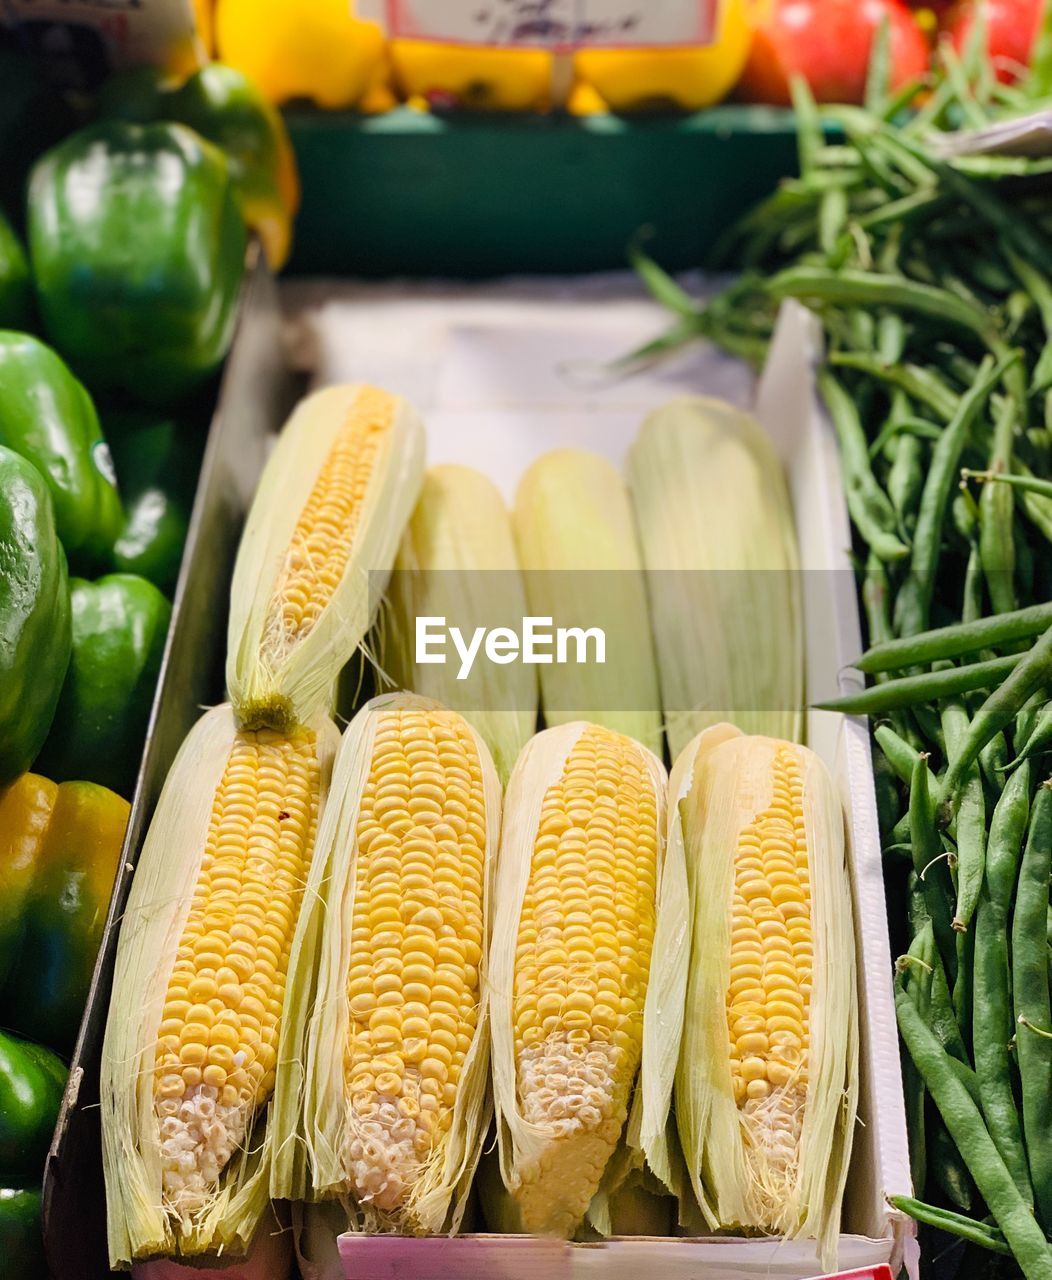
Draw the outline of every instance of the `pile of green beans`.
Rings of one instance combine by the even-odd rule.
[[[921,1224],[925,1268],[957,1238],[957,1276],[1052,1280],[1052,902],[1052,345],[1052,161],[1006,156],[946,157],[938,132],[990,123],[1027,106],[1029,88],[998,86],[982,56],[945,54],[944,70],[924,97],[914,86],[888,93],[878,45],[867,106],[820,109],[797,87],[800,174],[759,205],[728,237],[722,251],[744,269],[726,290],[699,306],[639,252],[635,261],[652,294],[676,313],[674,329],[638,355],[651,357],[700,336],[758,363],[766,353],[780,303],[797,298],[821,319],[827,347],[817,386],[838,441],[869,647],[858,664],[870,687],[821,705],[871,718],[891,931],[901,955],[895,981],[915,1195],[893,1203]],[[1052,3],[1045,31],[1040,93],[1052,86]],[[953,1275],[953,1257],[941,1256],[939,1276]]]

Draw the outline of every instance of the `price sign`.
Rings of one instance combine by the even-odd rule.
[[[387,0],[386,24],[391,36],[450,43],[541,47],[563,52],[584,47],[625,47],[698,45],[712,41],[719,0]]]

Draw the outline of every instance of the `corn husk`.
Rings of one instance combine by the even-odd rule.
[[[507,789],[501,847],[494,894],[494,932],[490,956],[489,1005],[492,1036],[492,1075],[500,1170],[488,1169],[489,1183],[482,1188],[487,1221],[502,1232],[522,1230],[515,1199],[504,1191],[519,1186],[524,1169],[536,1160],[555,1137],[549,1128],[529,1123],[523,1115],[518,1097],[512,994],[514,990],[519,926],[534,854],[535,840],[545,794],[564,772],[566,761],[588,724],[576,722],[549,729],[532,739],[516,764]],[[632,1171],[633,1161],[622,1143],[610,1158],[587,1218],[601,1232],[608,1232],[611,1219],[610,1200]],[[637,743],[657,796],[658,854],[661,863],[667,778],[662,761]]]
[[[843,1195],[852,1142],[858,1091],[858,1016],[850,886],[845,861],[844,815],[832,781],[821,759],[802,746],[793,747],[801,770],[811,901],[813,973],[809,1010],[808,1084],[795,1160],[787,1169],[769,1165],[761,1144],[748,1139],[748,1125],[735,1102],[729,1059],[728,999],[735,855],[740,833],[772,799],[771,766],[780,743],[768,738],[734,735],[714,743],[703,738],[696,748],[692,785],[680,804],[692,916],[693,935],[682,1044],[674,1097],[680,1143],[700,1217],[710,1230],[729,1228],[816,1239],[824,1266],[834,1270]],[[681,1217],[691,1226],[691,1207],[681,1203]]]
[[[647,573],[661,693],[671,757],[675,759],[698,731],[728,720],[746,731],[799,741],[803,706],[803,636],[799,559],[791,509],[782,469],[763,430],[751,416],[717,400],[697,397],[677,399],[648,416],[628,457],[628,477]]]
[[[657,671],[648,619],[650,614],[636,529],[624,481],[615,468],[603,458],[578,448],[565,448],[543,455],[521,477],[512,518],[532,615],[552,618],[555,627],[600,628],[606,635],[606,663],[540,666],[540,675],[544,720],[549,727],[584,720],[621,732],[661,755],[663,744]]]
[[[503,785],[515,761],[536,728],[539,698],[536,671],[520,662],[500,667],[480,657],[465,680],[458,679],[459,658],[452,652],[446,664],[415,664],[415,622],[418,617],[443,617],[468,637],[479,627],[507,626],[517,631],[528,609],[509,516],[499,492],[487,477],[465,466],[445,465],[430,469],[397,556],[384,618],[381,666],[394,685],[435,699],[464,715],[476,727],[491,752]]]
[[[350,1022],[347,993],[356,884],[357,828],[361,794],[369,775],[375,737],[384,710],[398,704],[434,708],[438,704],[412,694],[398,693],[377,697],[364,706],[344,733],[334,767],[329,802],[319,832],[304,906],[292,947],[288,993],[283,1017],[285,1032],[272,1109],[275,1150],[270,1191],[274,1198],[306,1201],[343,1198],[350,1230],[432,1234],[458,1226],[491,1116],[488,1092],[489,1026],[484,1005],[463,1066],[451,1127],[399,1212],[386,1214],[352,1199],[342,1155],[347,1129],[345,1062]],[[482,736],[473,731],[483,770],[487,816],[485,885],[491,886],[501,810],[501,788]],[[483,991],[487,980],[485,955],[479,971]]]
[[[232,582],[226,677],[229,697],[241,724],[250,728],[266,726],[282,729],[308,720],[318,709],[330,709],[337,675],[362,642],[379,609],[401,536],[418,494],[424,471],[424,431],[418,415],[405,400],[367,386],[332,386],[303,400],[282,432],[264,470],[241,541]],[[291,562],[294,531],[338,436],[355,414],[383,416],[387,429],[361,503],[361,511],[338,585],[314,626],[286,652],[276,652],[267,637],[268,622],[283,569]]]
[[[108,1209],[108,1235],[111,1266],[120,1267],[140,1257],[225,1251],[233,1258],[248,1251],[269,1200],[269,1162],[273,1150],[265,1106],[257,1112],[249,1141],[228,1164],[206,1208],[185,1223],[171,1217],[162,1206],[162,1177],[157,1119],[154,1112],[154,1084],[159,1028],[172,969],[202,865],[214,794],[222,777],[237,730],[231,708],[225,704],[206,713],[189,733],[167,777],[142,849],[121,929],[101,1064],[102,1145]],[[324,799],[339,731],[320,714],[309,723],[315,731]]]
[[[693,788],[698,763],[708,752],[739,733],[733,726],[722,723],[700,733],[677,758],[669,776],[665,852],[658,892],[653,961],[644,1009],[643,1052],[639,1086],[628,1130],[628,1147],[641,1153],[653,1174],[666,1189],[679,1196],[689,1193],[672,1111],[673,1090],[682,1046],[686,997],[691,960],[691,943],[694,906],[691,895],[697,888],[697,877],[689,876],[681,806]]]

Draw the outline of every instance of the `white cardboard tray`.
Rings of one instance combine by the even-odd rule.
[[[622,276],[478,286],[365,286],[314,284],[286,294],[298,321],[299,356],[317,384],[371,380],[409,397],[425,417],[429,462],[463,462],[487,472],[510,501],[522,471],[536,456],[557,445],[580,444],[621,464],[645,414],[676,394],[713,394],[756,409],[786,467],[797,521],[805,583],[808,688],[824,691],[856,689],[862,678],[848,666],[862,649],[854,579],[849,561],[850,533],[833,430],[817,407],[812,372],[819,337],[809,314],[794,303],[785,308],[759,389],[743,366],[701,343],[629,378],[603,377],[600,367],[660,332],[667,319]],[[888,1263],[917,1274],[913,1223],[888,1207],[886,1196],[910,1193],[908,1149],[892,991],[891,967],[869,739],[865,721],[810,711],[807,741],[830,765],[841,791],[848,820],[860,986],[861,1082],[858,1124],[847,1191],[839,1263],[844,1270]],[[808,1242],[631,1239],[553,1251],[549,1241],[503,1249],[490,1237],[477,1237],[471,1275],[554,1279],[573,1276],[636,1280],[651,1268],[665,1280],[803,1280],[822,1271]],[[430,1278],[439,1253],[426,1266],[418,1249],[404,1250],[392,1239],[369,1242],[368,1280],[391,1274],[406,1280]]]

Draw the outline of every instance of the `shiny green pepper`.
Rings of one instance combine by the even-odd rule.
[[[154,584],[133,574],[112,574],[93,583],[78,579],[71,580],[73,653],[55,718],[53,730],[38,760],[37,769],[58,782],[75,779],[93,781],[129,797],[134,787],[171,615],[171,605]]]
[[[40,309],[48,336],[93,390],[123,390],[142,402],[169,404],[206,380],[222,362],[232,339],[245,256],[246,236],[223,153],[184,125],[162,123],[143,126],[107,120],[80,131],[47,153],[34,168],[29,191],[29,246]]]
[[[23,327],[29,325],[32,315],[32,288],[28,264],[22,244],[7,219],[0,212],[0,327]]]
[[[46,1262],[42,1231],[42,1193],[40,1187],[14,1188],[0,1186],[0,1253],[5,1265],[4,1275],[12,1280],[47,1280]]]
[[[123,512],[116,486],[112,460],[91,397],[54,350],[28,334],[0,330],[0,443],[31,461],[43,475],[51,491],[58,534],[72,565],[84,571],[96,570],[108,561],[123,523]]]
[[[40,1181],[67,1078],[66,1068],[53,1052],[40,1045],[0,1031],[0,1183],[9,1186],[22,1186]]]
[[[72,782],[58,786],[37,859],[31,885],[23,907],[17,956],[0,997],[0,1025],[9,1026],[67,1056],[72,1051],[85,1007],[104,928],[130,810],[127,800],[94,783]],[[0,1162],[0,1182],[5,1168]]]
[[[118,571],[146,577],[170,597],[175,587],[192,510],[206,432],[197,422],[138,412],[106,414],[106,433],[111,445],[126,512],[126,522],[113,548],[113,564]]]
[[[276,271],[286,262],[291,246],[292,223],[299,203],[299,183],[293,150],[281,114],[242,71],[219,63],[210,63],[180,83],[154,68],[139,68],[110,79],[100,94],[99,109],[103,117],[146,123],[164,119],[185,124],[222,149],[229,160],[231,175],[246,223],[259,234],[270,266]]]
[[[0,1032],[0,1267],[4,1276],[17,1280],[39,1280],[46,1275],[41,1224],[41,1180],[68,1073],[62,1062],[46,1048]]]
[[[44,479],[28,460],[0,445],[0,611],[0,787],[12,781],[32,765],[50,729],[69,664],[72,642],[71,611],[65,554],[56,533],[53,503]]]

